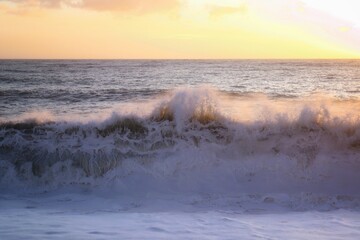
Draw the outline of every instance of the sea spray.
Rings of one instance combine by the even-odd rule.
[[[87,122],[61,120],[54,118],[50,121],[38,120],[33,118],[0,123],[0,186],[7,187],[16,184],[30,186],[57,187],[72,184],[87,184],[106,185],[115,179],[123,185],[131,185],[137,178],[145,181],[148,189],[155,188],[161,191],[171,191],[246,192],[276,192],[289,191],[302,192],[306,191],[359,194],[359,190],[355,183],[360,181],[360,143],[360,122],[358,116],[336,111],[336,104],[312,104],[290,101],[288,105],[288,111],[284,111],[285,100],[275,102],[261,98],[267,111],[263,111],[255,117],[249,117],[243,98],[230,97],[210,88],[182,88],[174,91],[156,101],[148,115],[113,113],[105,120],[91,120]],[[224,105],[233,110],[234,116],[229,111],[223,112]],[[278,104],[283,106],[279,112]],[[248,101],[249,106],[255,102]]]

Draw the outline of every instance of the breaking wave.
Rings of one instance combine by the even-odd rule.
[[[327,192],[339,194],[360,194],[358,186],[360,179],[360,123],[357,99],[346,102],[324,98],[309,97],[314,101],[294,99],[270,100],[263,96],[230,96],[205,87],[203,88],[181,88],[161,97],[155,103],[137,113],[125,114],[116,111],[103,120],[73,121],[57,119],[43,120],[38,118],[4,121],[0,125],[0,184],[2,188],[17,186],[44,186],[55,187],[73,184],[100,185],[118,183],[126,189],[150,189],[180,191],[223,192]]]

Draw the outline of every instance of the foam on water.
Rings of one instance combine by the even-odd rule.
[[[342,101],[323,96],[316,95],[306,100],[296,99],[278,99],[274,100],[258,95],[236,97],[227,95],[208,87],[177,89],[146,104],[146,109],[141,109],[141,103],[128,104],[123,113],[119,107],[107,117],[101,116],[81,121],[72,116],[65,120],[46,114],[30,114],[31,118],[26,120],[22,117],[11,122],[2,122],[0,133],[0,188],[24,188],[56,189],[62,186],[73,185],[87,185],[105,187],[116,184],[118,190],[124,192],[144,192],[142,191],[213,193],[231,194],[238,193],[297,193],[310,192],[337,196],[348,195],[356,198],[360,193],[356,183],[360,182],[360,135],[359,100]]]
[[[359,239],[360,181],[360,137],[359,60],[155,60],[113,60],[109,61],[87,60],[71,61],[67,60],[15,61],[2,60],[0,67],[0,239],[242,239]],[[209,83],[217,89],[204,86],[173,89],[179,86],[198,86]]]
[[[0,122],[0,239],[7,239],[182,239],[290,239],[359,239],[360,181],[360,101],[356,99],[341,100],[320,93],[306,98],[270,98],[260,94],[229,94],[207,87],[194,88],[180,88],[161,95],[151,101],[121,103],[100,114],[59,116],[47,111],[34,111]]]

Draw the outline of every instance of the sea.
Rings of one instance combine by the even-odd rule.
[[[360,60],[0,60],[0,239],[254,239],[360,239]]]

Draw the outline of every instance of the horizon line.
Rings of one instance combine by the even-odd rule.
[[[134,61],[145,61],[147,60],[152,61],[156,60],[161,61],[167,61],[165,60],[174,61],[187,61],[185,60],[193,61],[197,60],[201,61],[203,60],[205,61],[210,60],[208,61],[214,60],[233,61],[240,60],[249,61],[254,60],[252,61],[263,60],[288,60],[292,61],[301,60],[360,60],[360,56],[359,58],[0,58],[0,61],[23,61],[30,60],[28,61],[35,60],[52,60],[56,61],[57,60],[61,61],[62,60],[67,61],[74,60],[72,61],[91,60],[95,60],[99,61],[104,60],[104,61],[109,60],[109,61],[113,60]]]

